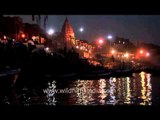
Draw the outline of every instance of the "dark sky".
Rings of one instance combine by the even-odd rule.
[[[56,30],[54,31],[60,31],[64,22],[65,18],[68,17],[68,19],[72,25],[73,28],[75,32],[76,37],[85,39],[89,41],[91,41],[95,40],[100,37],[105,37],[109,34],[116,36],[123,37],[129,39],[133,42],[137,41],[137,40],[151,43],[158,44],[160,45],[160,15],[49,15],[48,23],[47,24],[47,28],[52,28]],[[20,15],[18,16],[22,17],[24,22],[34,23],[32,21],[31,15]],[[84,27],[84,32],[82,33],[78,32],[80,27]]]

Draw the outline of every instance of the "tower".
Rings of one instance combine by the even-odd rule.
[[[72,27],[67,18],[66,18],[64,23],[62,27],[61,33],[62,33],[64,44],[65,42],[65,47],[68,49],[70,49],[74,46],[75,42],[75,35]]]

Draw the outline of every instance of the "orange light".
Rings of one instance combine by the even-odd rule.
[[[113,54],[116,52],[113,50],[110,52]]]
[[[140,50],[140,54],[143,54],[144,53],[143,50]]]
[[[25,38],[25,34],[20,35],[23,37],[21,38]]]
[[[127,53],[123,56],[127,58],[129,57],[129,54]]]

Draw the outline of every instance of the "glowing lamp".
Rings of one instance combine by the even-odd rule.
[[[85,30],[82,28],[80,28],[79,31],[82,32]]]
[[[25,34],[22,34],[21,37],[24,38],[25,38]]]
[[[108,39],[112,39],[113,37],[110,35],[107,36]]]
[[[147,57],[151,55],[147,52],[146,55]]]
[[[116,52],[113,50],[110,52],[113,54]]]
[[[144,53],[143,50],[140,50],[140,54],[143,54]]]
[[[101,39],[98,41],[100,44],[103,44],[104,41]]]

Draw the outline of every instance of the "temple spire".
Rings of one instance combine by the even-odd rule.
[[[63,48],[61,49],[66,48],[68,50],[73,49],[71,48],[75,47],[76,42],[75,35],[75,34],[71,25],[69,22],[68,18],[66,16],[66,18],[63,25],[60,33],[58,37],[55,38],[55,46],[58,48]]]
[[[68,18],[66,17],[64,24],[63,24],[61,32],[62,32],[63,37],[64,41],[66,44],[68,48],[74,47],[73,46],[74,42],[75,44],[74,38],[75,40],[75,35],[72,27],[70,23],[69,22]]]

